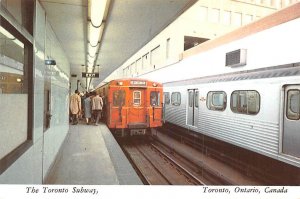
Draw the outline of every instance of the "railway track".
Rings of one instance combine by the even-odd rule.
[[[128,143],[122,145],[124,150],[134,164],[138,172],[145,184],[154,185],[203,185],[204,183],[193,174],[182,166],[181,163],[173,158],[162,149],[158,144],[151,142],[145,142],[141,143],[135,140]]]
[[[127,156],[130,160],[144,183],[144,184],[155,185],[229,185],[234,184],[231,180],[224,176],[219,172],[210,168],[209,166],[204,163],[191,160],[192,158],[184,155],[177,149],[171,147],[161,141],[152,139],[145,141],[144,139],[140,140],[135,140],[131,139],[120,143]]]
[[[191,143],[183,142],[168,136],[164,133],[156,132],[150,139],[146,139],[143,137],[130,138],[119,142],[125,153],[132,163],[141,178],[145,184],[156,185],[262,185],[263,183],[252,177],[245,175],[235,168],[222,161],[215,159],[214,156],[210,156],[209,152],[198,148],[190,147]]]

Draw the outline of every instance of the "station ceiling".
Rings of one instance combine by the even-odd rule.
[[[188,8],[194,4],[197,0],[110,0],[110,5],[107,16],[106,23],[100,46],[100,50],[97,62],[100,68],[100,77],[93,79],[92,84],[95,87],[137,51],[154,37]],[[41,3],[45,10],[49,21],[64,49],[67,55],[71,65],[71,74],[76,74],[84,86],[87,79],[80,77],[84,69],[82,65],[86,65],[87,43],[88,2],[88,0],[40,0]]]

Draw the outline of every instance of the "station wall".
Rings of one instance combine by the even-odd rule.
[[[28,147],[19,155],[5,167],[1,167],[2,171],[0,174],[0,183],[5,184],[42,184],[44,180],[54,163],[60,148],[66,137],[69,129],[69,87],[70,65],[66,56],[51,26],[48,21],[44,10],[38,1],[34,1],[35,8],[34,11],[33,23],[34,23],[32,39],[33,49],[33,56],[32,65],[33,69],[32,88],[32,98],[33,104],[27,109],[33,112],[33,118],[31,119],[21,115],[25,120],[27,119],[29,126],[33,125],[32,130],[27,137]],[[2,128],[3,124],[7,130],[13,129],[18,120],[17,110],[12,112],[6,111],[14,119],[11,123],[5,124],[0,123]],[[44,59],[56,60],[56,65],[45,65]],[[15,107],[13,104],[9,104],[6,100],[7,105],[7,109],[11,109]],[[14,21],[13,26],[18,27],[22,26],[17,21],[9,20]],[[11,153],[3,157],[9,160],[9,156],[16,150],[11,149]],[[13,139],[13,133],[10,138],[6,138],[6,143],[11,143],[10,139]],[[13,18],[6,14],[5,18]],[[51,120],[45,119],[51,115]],[[6,94],[0,94],[2,98]],[[26,30],[25,33],[20,33],[27,35]],[[9,147],[4,145],[4,148]]]

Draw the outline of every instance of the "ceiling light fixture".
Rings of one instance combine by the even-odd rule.
[[[105,7],[106,9],[107,0],[90,0],[91,16],[91,21],[94,27],[100,27],[102,23],[104,17]]]
[[[110,0],[89,0],[88,5],[88,24],[87,22],[88,28],[88,40],[87,44],[86,69],[87,72],[92,73],[94,72],[96,61],[97,55],[99,51],[101,38],[103,33],[104,27],[105,25],[104,20],[107,14],[106,10],[107,10]],[[87,79],[87,89],[88,89],[90,85],[91,79]]]

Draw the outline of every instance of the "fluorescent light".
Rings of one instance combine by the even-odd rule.
[[[104,23],[102,23],[104,16],[107,4],[107,0],[89,0],[89,9],[90,13],[89,14],[90,20],[88,23],[88,41],[89,39],[88,47],[87,51],[88,49],[87,61],[89,66],[91,65],[93,66],[95,61],[96,55],[99,49],[99,43],[101,40],[104,28]]]
[[[95,26],[94,28],[91,22],[90,22],[88,26],[89,37],[89,41],[92,46],[96,46],[98,43],[102,35],[104,27],[104,24],[97,28]]]
[[[91,16],[91,20],[93,24],[95,27],[99,27],[101,24],[103,20],[105,10],[106,6],[107,0],[90,0]]]
[[[98,47],[99,46],[93,47],[89,44],[88,45],[88,52],[90,56],[87,57],[91,57],[94,58],[96,54]]]
[[[89,24],[89,28],[88,26],[89,32],[89,41],[92,46],[96,46],[98,44],[100,33],[100,28],[98,28],[94,27],[90,22]]]
[[[94,62],[89,62],[87,63],[88,67],[93,67],[94,66]]]
[[[92,73],[93,69],[93,67],[87,67],[87,73]]]
[[[87,58],[88,66],[93,66],[94,62],[94,58],[93,58],[89,56]]]

